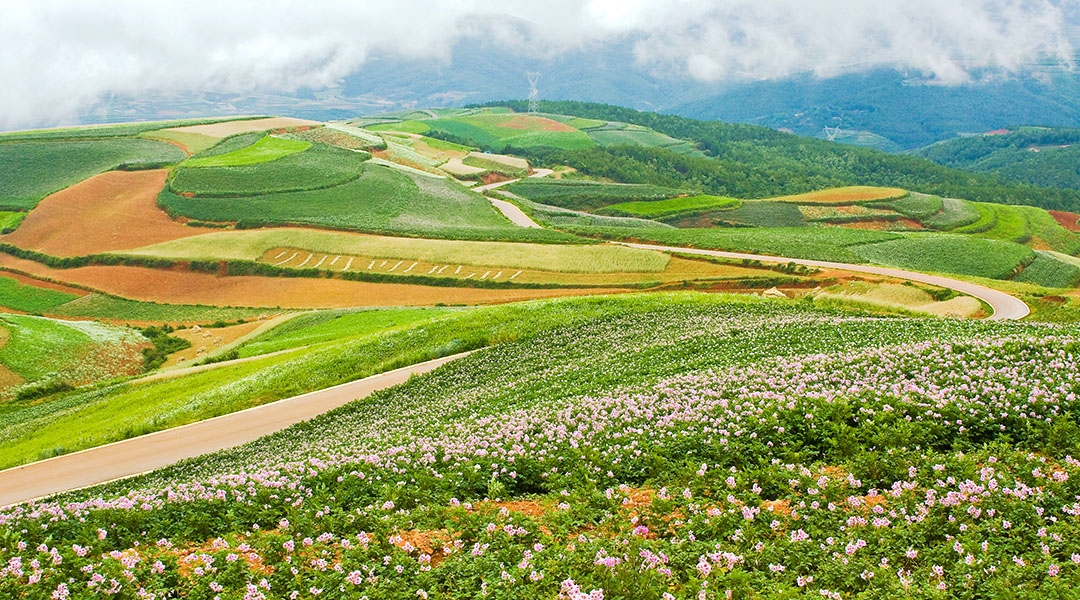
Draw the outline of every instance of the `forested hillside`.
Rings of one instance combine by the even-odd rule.
[[[1003,178],[1033,185],[1060,188],[1080,189],[1080,129],[1039,127],[1020,127],[1008,132],[966,137],[942,142],[922,149],[916,153],[942,165],[982,173],[995,173]]]
[[[1037,187],[1017,183],[992,174],[975,174],[939,165],[922,157],[892,154],[789,134],[758,126],[695,120],[607,105],[581,102],[540,102],[541,112],[624,122],[648,127],[664,134],[696,143],[706,156],[696,157],[661,148],[614,146],[567,150],[531,148],[514,151],[536,163],[566,164],[592,176],[607,177],[624,182],[693,187],[712,194],[742,197],[763,197],[800,193],[824,188],[851,185],[893,186],[935,195],[1008,204],[1022,204],[1060,210],[1080,211],[1080,191]],[[522,111],[528,110],[524,101],[492,103]]]

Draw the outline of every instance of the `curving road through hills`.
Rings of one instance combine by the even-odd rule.
[[[984,286],[940,276],[886,267],[804,259],[799,259],[726,251],[696,249],[658,245],[623,242],[614,242],[622,245],[642,249],[734,259],[744,259],[771,262],[791,263],[813,267],[844,270],[900,278],[946,288],[975,297],[987,303],[995,311],[986,320],[1014,320],[1023,318],[1031,312],[1027,304],[1017,298],[1003,292]]]

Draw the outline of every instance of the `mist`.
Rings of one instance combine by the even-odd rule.
[[[936,83],[956,86],[980,77],[1018,73],[1037,60],[1049,58],[1071,66],[1077,1],[1025,0],[773,0],[675,1],[611,0],[532,2],[461,1],[449,2],[401,1],[394,4],[351,1],[172,2],[118,1],[88,4],[43,0],[0,3],[0,35],[6,42],[0,65],[5,85],[0,92],[0,129],[56,124],[112,94],[134,95],[165,92],[248,93],[269,90],[320,89],[334,85],[376,55],[451,64],[453,45],[466,38],[484,39],[497,48],[544,58],[612,42],[623,42],[638,66],[674,77],[707,82],[774,79],[805,71],[826,77],[856,70],[889,67],[919,72]]]

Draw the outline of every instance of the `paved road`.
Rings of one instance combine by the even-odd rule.
[[[1,471],[0,476],[0,506],[5,506],[148,472],[182,460],[242,444],[308,419],[380,390],[406,381],[410,376],[427,372],[469,353],[463,353],[421,363],[318,391],[274,402],[227,415]]]
[[[987,320],[1011,320],[1020,319],[1028,315],[1030,310],[1026,303],[1008,294],[980,285],[961,281],[945,277],[885,267],[803,259],[798,259],[734,252],[694,249],[657,245],[617,242],[627,246],[643,249],[735,259],[747,259],[771,262],[794,263],[800,265],[831,269],[837,269],[906,279],[950,289],[978,298],[991,306],[994,312]]]

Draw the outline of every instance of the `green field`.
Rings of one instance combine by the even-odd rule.
[[[239,357],[255,356],[337,340],[358,337],[397,328],[417,322],[426,321],[461,312],[457,309],[425,308],[380,309],[376,310],[360,309],[323,310],[299,315],[244,343],[236,348]]]
[[[259,141],[240,149],[219,155],[189,159],[182,164],[187,167],[193,163],[200,168],[180,168],[170,183],[170,190],[177,194],[193,194],[198,197],[216,198],[229,197],[241,197],[332,188],[358,179],[363,171],[363,163],[370,155],[321,144],[315,145],[302,152],[295,151],[303,142],[262,137]],[[242,161],[268,155],[256,147],[269,145],[269,155],[287,148],[291,152],[269,162],[247,163]],[[222,162],[238,164],[238,166],[213,166]],[[261,139],[277,140],[262,144]]]
[[[1008,279],[1021,265],[1034,260],[1036,253],[1026,246],[1002,240],[984,239],[972,236],[933,234],[912,234],[906,237],[880,243],[858,246],[852,250],[864,260],[888,266],[921,271],[961,274],[997,279]]]
[[[28,213],[20,211],[0,211],[0,233],[6,233],[16,229]]]
[[[1036,251],[1036,257],[1034,261],[1027,265],[1019,275],[1014,278],[1015,281],[1028,282],[1047,287],[1056,288],[1071,288],[1080,284],[1080,259],[1067,255],[1046,251]]]
[[[357,168],[360,175],[347,183],[328,188],[286,193],[270,193],[240,197],[208,197],[188,198],[166,190],[159,196],[159,202],[169,213],[203,221],[234,221],[246,224],[269,225],[293,224],[381,233],[474,239],[565,240],[568,236],[541,230],[527,231],[512,225],[481,196],[447,180],[408,173],[379,165],[367,164]],[[288,157],[264,165],[236,168],[258,170],[294,158]],[[180,176],[224,169],[183,169]],[[306,180],[296,180],[295,184],[316,185],[325,180],[317,178]],[[258,185],[269,188],[273,185],[262,180]]]
[[[719,219],[734,224],[748,225],[756,227],[782,227],[786,228],[806,226],[806,222],[802,213],[797,205],[784,202],[756,201],[745,201],[739,206],[715,216]]]
[[[570,231],[584,235],[612,239],[632,238],[637,240],[665,245],[745,252],[787,257],[845,262],[865,262],[852,248],[867,244],[902,239],[899,233],[832,227],[746,228],[626,229],[610,227],[566,227]]]
[[[593,210],[605,206],[624,202],[662,200],[684,193],[674,188],[652,185],[616,184],[588,181],[529,178],[501,188],[516,195],[538,203],[576,210]]]
[[[923,223],[931,228],[943,231],[954,230],[958,228],[971,225],[980,219],[981,213],[976,207],[974,203],[964,200],[944,198],[942,213],[923,219]]]
[[[177,305],[138,301],[101,294],[89,294],[49,309],[47,313],[60,317],[107,319],[126,322],[179,323],[209,323],[242,319],[250,319],[272,314],[273,310],[265,308],[224,307],[200,305]]]
[[[223,154],[189,159],[182,163],[180,167],[233,167],[250,165],[272,161],[307,150],[313,146],[310,142],[286,139],[270,136],[265,136],[254,143],[243,148]]]
[[[0,347],[0,364],[21,376],[24,381],[23,386],[52,382],[79,385],[123,375],[129,375],[141,371],[143,360],[140,348],[147,340],[135,330],[89,321],[62,321],[35,316],[2,314],[0,318],[0,328],[5,329],[9,337],[6,344]],[[10,389],[3,392],[9,395]]]
[[[636,145],[648,147],[672,147],[686,142],[657,132],[647,128],[619,123],[607,124],[599,121],[601,125],[592,127],[587,133],[590,138],[601,146]]]
[[[907,217],[920,221],[933,217],[943,212],[945,205],[941,197],[931,195],[915,193],[910,193],[902,198],[875,203],[870,206],[880,208],[886,208],[897,212]]]
[[[472,145],[498,151],[516,148],[527,148],[540,146],[567,149],[581,149],[596,145],[589,135],[579,130],[567,131],[546,131],[548,119],[539,116],[490,111],[480,113],[433,119],[413,120],[368,126],[372,131],[392,131],[428,135],[434,132],[448,134],[457,140],[467,141]]]
[[[118,254],[187,260],[256,260],[273,248],[285,247],[336,254],[357,255],[445,264],[459,264],[563,272],[606,273],[629,272],[661,272],[670,259],[666,254],[613,245],[573,245],[443,240],[401,237],[364,236],[339,232],[285,229],[255,231],[221,231],[162,243],[140,249],[118,252]]]
[[[740,205],[740,201],[734,198],[703,195],[679,197],[655,201],[639,201],[620,203],[606,206],[601,209],[602,213],[615,215],[657,219],[667,217],[673,217],[683,214],[717,210],[728,210],[736,208]]]
[[[244,117],[222,117],[112,124],[70,127],[0,133],[0,143],[12,141],[101,139],[127,137],[168,128],[199,125],[230,121],[246,120],[264,118],[259,116],[246,116]]]
[[[73,300],[77,298],[75,295],[25,284],[11,278],[0,276],[0,307],[31,313],[42,313]]]
[[[186,157],[182,150],[168,143],[153,140],[121,139],[39,142],[0,142],[0,209],[28,210],[34,207],[44,197],[99,173],[133,162],[155,163],[160,162],[175,163]]]

